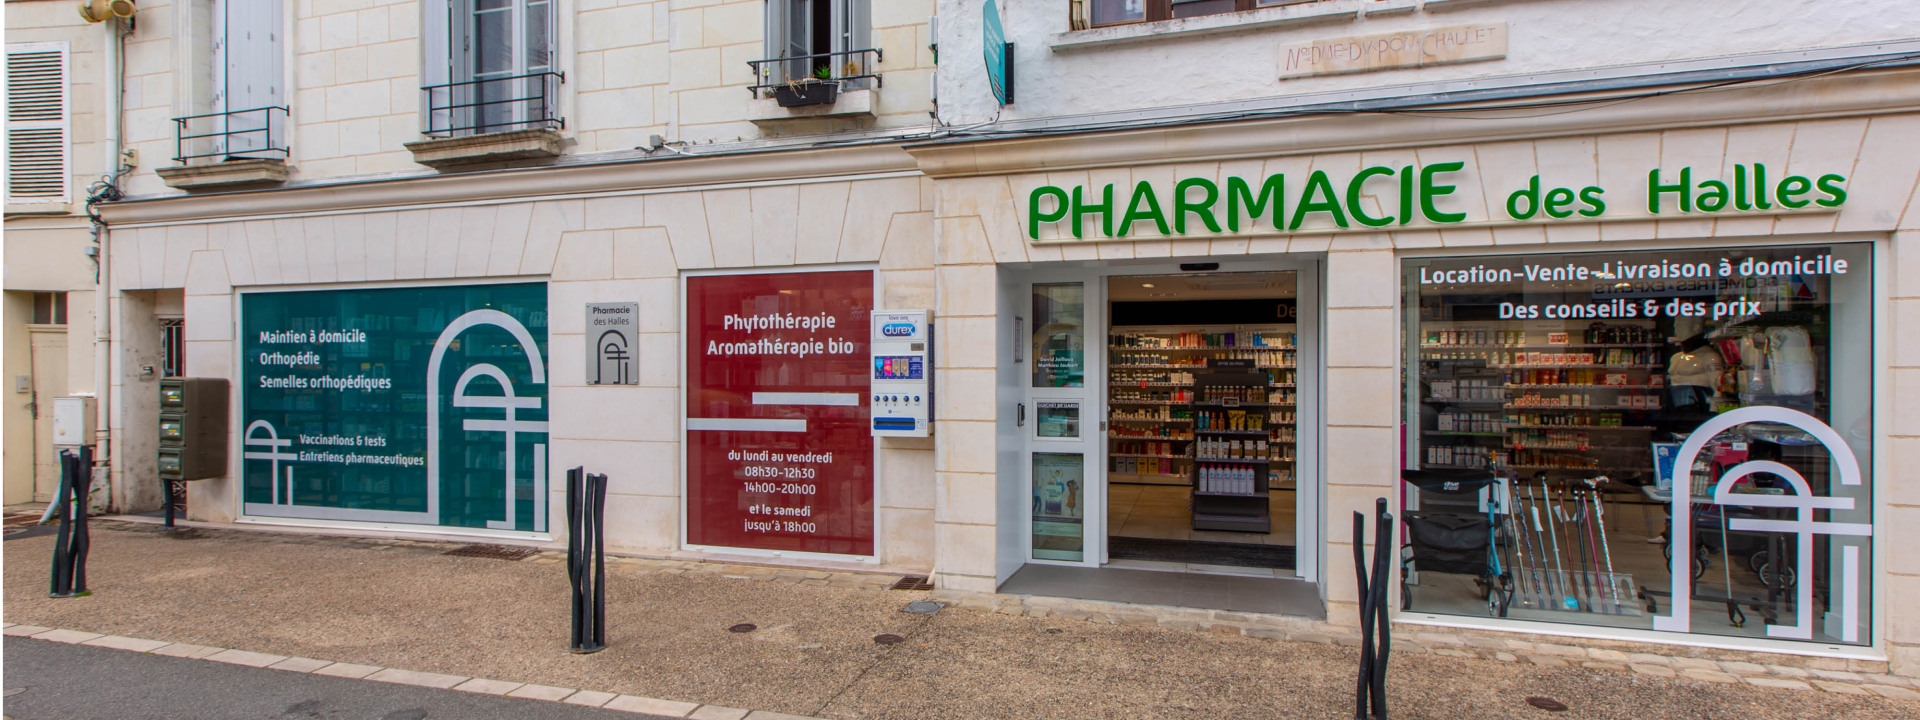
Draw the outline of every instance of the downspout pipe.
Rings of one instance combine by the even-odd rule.
[[[94,389],[96,401],[95,442],[96,472],[106,473],[105,484],[94,478],[95,484],[107,486],[110,509],[124,510],[111,487],[112,469],[119,464],[111,443],[112,394],[112,304],[109,297],[112,287],[109,227],[88,207],[92,222],[97,284],[94,301]],[[123,118],[124,62],[122,40],[125,31],[121,18],[109,17],[103,24],[106,37],[103,52],[106,85],[104,98],[106,167],[102,183],[107,187],[92,192],[88,205],[105,195],[118,196],[118,185],[121,175],[132,168],[123,166]]]

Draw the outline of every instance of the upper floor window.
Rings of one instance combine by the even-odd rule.
[[[212,81],[207,114],[177,118],[177,160],[183,163],[265,158],[286,159],[288,147],[286,132],[287,103],[282,39],[285,32],[284,3],[253,0],[214,0],[212,7]]]
[[[70,160],[69,54],[65,42],[7,45],[7,182],[5,202],[10,205],[39,203],[60,204],[69,202]]]
[[[1082,0],[1090,11],[1089,23],[1094,26],[1110,25],[1184,18],[1251,10],[1264,7],[1313,2],[1317,0]]]
[[[766,58],[785,62],[757,63],[760,84],[771,85],[794,83],[809,80],[841,80],[848,84],[860,85],[873,75],[875,58],[870,39],[870,13],[868,0],[768,0],[766,24]]]
[[[557,107],[558,87],[563,77],[555,66],[555,39],[552,0],[441,0],[446,4],[444,17],[440,17],[437,6],[429,11],[430,31],[426,39],[428,58],[424,87],[428,107],[427,134],[443,137],[533,129],[553,129],[561,125]]]

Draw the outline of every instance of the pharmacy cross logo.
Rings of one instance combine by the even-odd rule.
[[[539,396],[517,396],[508,374],[492,363],[483,362],[469,366],[456,382],[451,402],[455,408],[493,408],[502,411],[501,419],[464,418],[461,429],[470,432],[498,432],[504,435],[504,521],[487,520],[488,528],[515,530],[517,491],[516,436],[521,433],[547,434],[548,422],[516,419],[517,410],[541,410],[542,400]],[[440,373],[445,355],[463,331],[480,326],[496,326],[512,334],[525,354],[533,384],[545,384],[545,366],[531,333],[518,320],[499,310],[485,309],[466,312],[444,329],[433,347],[427,370],[427,438],[428,516],[439,517],[440,477]],[[533,531],[545,532],[546,443],[534,443],[533,448]],[[470,382],[481,375],[492,379],[500,389],[499,395],[469,395]]]
[[[1695,430],[1681,448],[1673,466],[1672,535],[1672,616],[1654,618],[1655,630],[1686,633],[1690,628],[1691,567],[1694,546],[1690,502],[1694,461],[1714,437],[1731,428],[1750,423],[1769,423],[1792,426],[1810,434],[1828,450],[1842,486],[1860,486],[1862,482],[1856,456],[1837,432],[1814,417],[1792,409],[1762,406],[1737,409],[1717,416]],[[1728,530],[1791,533],[1797,537],[1797,568],[1814,568],[1814,534],[1871,537],[1873,528],[1869,523],[1814,522],[1814,510],[1854,510],[1855,497],[1814,497],[1810,484],[1795,469],[1774,461],[1748,461],[1726,470],[1712,488],[1713,503],[1727,506],[1793,508],[1794,520],[1736,518],[1729,521]],[[1842,553],[1838,603],[1840,608],[1841,641],[1858,643],[1860,598],[1859,545],[1849,544],[1839,547]],[[1813,580],[1809,574],[1797,581],[1796,622],[1792,625],[1768,625],[1768,637],[1811,640],[1813,633]],[[1787,480],[1795,494],[1790,496],[1730,492],[1736,481],[1754,474],[1772,474]]]
[[[281,491],[280,462],[299,460],[298,453],[282,451],[293,443],[291,439],[279,439],[274,425],[264,420],[256,420],[249,425],[244,434],[243,445],[251,447],[266,447],[264,451],[243,451],[243,460],[270,460],[270,483],[273,489],[272,505],[284,504],[293,505],[293,467],[288,465],[285,475],[285,495]],[[255,430],[265,430],[265,437],[255,437]]]
[[[593,384],[605,384],[622,385],[629,384],[633,379],[633,357],[628,344],[629,340],[622,329],[617,328],[604,331],[596,344],[596,354],[597,360]]]

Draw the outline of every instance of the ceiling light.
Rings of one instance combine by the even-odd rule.
[[[1142,283],[1141,286],[1143,288],[1152,288],[1157,287],[1151,283]]]

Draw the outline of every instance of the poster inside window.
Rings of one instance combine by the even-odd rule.
[[[688,277],[686,282],[687,542],[692,545],[869,556],[874,553],[874,442],[869,428],[871,359],[867,342],[874,297],[873,272],[861,270]]]
[[[1407,552],[1403,605],[1413,611],[1832,644],[1870,643],[1873,258],[1869,244],[1431,258],[1404,260],[1406,347],[1402,541]]]
[[[500,284],[249,293],[241,297],[241,469],[244,514],[252,516],[417,524],[541,532],[546,530],[548,432],[547,299],[545,283]]]

